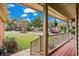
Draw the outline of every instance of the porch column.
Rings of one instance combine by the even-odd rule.
[[[69,22],[70,21],[66,20],[66,26],[67,24],[66,29],[66,34],[68,41],[69,39]]]
[[[68,33],[68,20],[64,21],[66,22],[66,33]]]
[[[71,28],[72,30],[73,23],[71,20]]]
[[[43,55],[46,56],[48,55],[48,5],[46,4],[45,3],[43,7],[44,13],[44,17],[43,30]]]
[[[78,55],[78,4],[76,4],[76,14],[75,25],[75,40],[76,38],[75,43],[76,43],[75,46],[75,51],[76,49],[75,53],[76,51],[75,55]]]

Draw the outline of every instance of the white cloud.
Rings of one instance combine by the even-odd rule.
[[[55,20],[59,23],[64,23],[64,21],[57,19]]]
[[[24,9],[25,14],[26,13],[31,13],[29,12],[33,13],[36,12],[36,11],[29,8],[28,8]]]
[[[31,19],[27,18],[25,19],[30,22],[31,22]]]
[[[15,5],[14,4],[10,4],[7,6],[15,7]]]
[[[62,20],[56,19],[57,22],[60,22]]]
[[[26,14],[22,14],[21,17],[25,17],[29,15]]]
[[[32,15],[36,16],[39,14],[35,13]]]
[[[8,14],[10,14],[10,11],[8,11]]]

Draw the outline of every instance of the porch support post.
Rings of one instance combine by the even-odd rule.
[[[46,4],[45,3],[43,7],[44,13],[44,17],[43,30],[43,55],[46,56],[48,55],[48,5]]]
[[[66,32],[67,38],[69,41],[69,22],[70,21],[66,20],[66,26],[67,24],[66,28]]]
[[[76,14],[75,25],[75,40],[76,38],[75,43],[76,43],[75,48],[76,49],[75,53],[76,51],[75,55],[78,55],[78,4],[76,4]]]
[[[66,22],[66,33],[68,33],[68,20],[64,21]]]
[[[73,23],[71,20],[71,28],[72,30]]]

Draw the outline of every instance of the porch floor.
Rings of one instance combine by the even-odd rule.
[[[67,43],[62,46],[57,50],[55,52],[50,55],[53,56],[75,56],[75,39],[71,39],[71,40],[67,42]]]

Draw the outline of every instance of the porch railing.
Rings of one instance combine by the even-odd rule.
[[[48,49],[49,53],[52,49],[54,49],[58,46],[65,42],[66,41],[71,40],[69,39],[73,37],[72,36],[69,32],[69,35],[68,33],[64,33],[62,34],[50,35],[49,34],[48,41]],[[30,43],[30,54],[33,55],[42,55],[43,48],[42,50],[43,47],[42,44],[43,43],[42,40],[42,36],[40,36],[40,37]]]
[[[48,43],[48,48],[49,46],[48,51],[49,51],[53,49],[58,47],[59,46],[63,44],[61,43],[65,43],[63,42],[70,40],[68,39],[72,38],[72,36],[69,32],[69,34],[67,33],[65,34],[58,34],[51,36],[49,36]]]
[[[31,42],[30,43],[30,54],[33,55],[37,55],[35,54],[40,53],[40,48],[41,50],[40,45],[40,39],[38,38],[36,39]]]

